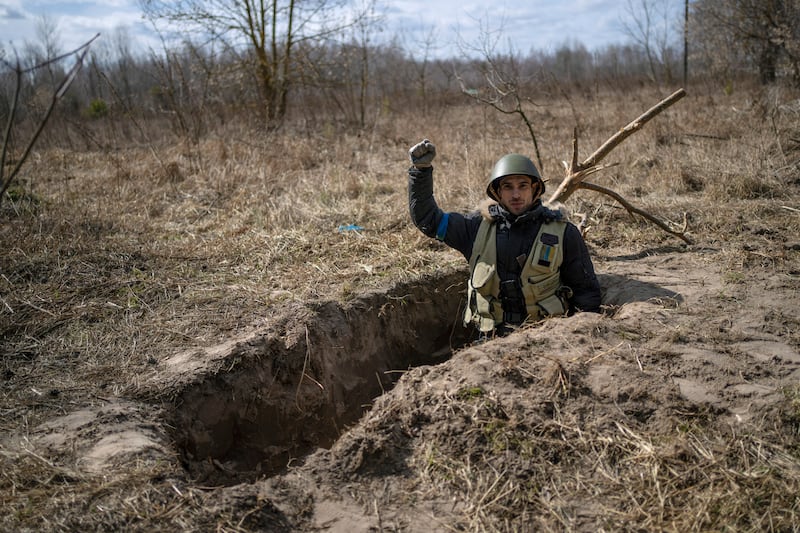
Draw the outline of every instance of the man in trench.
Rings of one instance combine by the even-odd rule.
[[[537,168],[527,156],[509,153],[497,161],[488,179],[486,193],[488,197],[475,212],[468,214],[445,212],[437,206],[433,193],[433,160],[436,154],[435,146],[427,138],[408,150],[412,165],[409,170],[409,205],[412,221],[426,235],[439,240],[462,253],[469,262],[468,296],[464,319],[465,325],[475,325],[481,339],[503,335],[527,323],[534,323],[548,317],[566,315],[578,312],[600,312],[601,291],[588,250],[578,228],[566,220],[560,211],[550,209],[542,204],[541,198],[545,190],[545,184]]]

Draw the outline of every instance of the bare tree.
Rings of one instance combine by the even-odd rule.
[[[693,33],[711,60],[718,60],[717,55],[736,54],[745,56],[758,71],[760,81],[765,84],[776,80],[782,64],[791,75],[796,85],[800,86],[800,0],[696,0],[692,5],[692,18],[697,31]],[[718,43],[724,39],[723,47]],[[727,62],[735,61],[734,57]]]
[[[165,44],[163,54],[151,53],[151,63],[154,68],[159,84],[155,92],[158,98],[159,112],[165,113],[170,117],[174,131],[179,135],[189,139],[196,144],[206,131],[207,119],[206,113],[211,96],[211,88],[219,74],[216,64],[213,47],[207,55],[204,50],[190,41],[185,41],[178,49],[170,49]]]
[[[345,84],[356,99],[357,114],[357,122],[360,128],[365,128],[368,102],[371,86],[371,56],[373,49],[371,44],[372,30],[378,25],[382,18],[375,13],[374,4],[371,0],[361,0],[361,10],[365,15],[354,24],[352,34],[351,61],[348,61],[350,68],[345,70],[346,79]]]
[[[520,73],[519,62],[513,51],[506,55],[502,55],[495,52],[500,32],[488,30],[483,22],[481,22],[481,36],[478,44],[472,44],[461,42],[460,47],[465,57],[478,52],[483,58],[476,64],[483,79],[484,89],[478,89],[468,86],[462,75],[456,74],[462,93],[483,104],[489,106],[503,114],[518,115],[526,126],[534,147],[538,167],[540,171],[544,172],[543,164],[535,128],[525,109],[525,104],[536,105],[531,99],[524,96],[523,91],[524,81]]]
[[[57,20],[46,14],[42,14],[37,18],[36,25],[36,34],[41,47],[38,51],[39,59],[44,62],[48,62],[48,71],[53,65],[52,59],[59,55],[60,49],[60,34]]]
[[[672,22],[670,18],[670,7],[667,0],[627,0],[626,9],[629,19],[622,22],[625,33],[639,46],[644,50],[651,76],[653,81],[662,81],[667,84],[672,83],[673,76],[672,67],[674,50],[671,45],[672,27]]]
[[[56,105],[62,99],[77,75],[89,50],[90,45],[100,35],[98,34],[80,47],[66,54],[53,57],[44,62],[28,68],[23,68],[18,56],[14,64],[4,58],[0,58],[0,65],[14,72],[16,82],[13,96],[10,105],[7,123],[2,138],[2,146],[0,150],[0,204],[11,184],[19,172],[49,120]],[[23,150],[9,174],[5,177],[6,160],[14,131],[16,114],[19,108],[19,95],[21,90],[23,79],[26,75],[44,68],[49,68],[51,64],[66,59],[72,56],[76,56],[74,64],[57,85],[45,112],[39,121],[35,131],[30,137]]]
[[[423,113],[426,114],[430,111],[429,93],[430,89],[430,80],[432,61],[431,62],[432,53],[436,47],[436,27],[432,25],[427,27],[418,28],[420,33],[424,32],[424,37],[411,43],[405,43],[404,46],[408,54],[408,58],[413,66],[416,80],[416,92],[421,104]]]
[[[684,0],[684,11],[683,34],[683,85],[686,86],[688,79],[689,34],[689,0]]]
[[[504,114],[517,114],[525,124],[533,144],[539,169],[544,172],[543,164],[539,147],[537,135],[534,126],[525,109],[524,104],[530,104],[535,105],[530,99],[523,96],[519,80],[513,76],[509,76],[502,71],[494,60],[489,60],[484,75],[487,89],[484,91],[468,88],[461,77],[458,78],[463,93],[481,103],[487,105]]]
[[[288,96],[295,78],[293,54],[297,46],[306,42],[323,42],[356,23],[364,15],[347,9],[346,0],[166,0],[139,0],[144,12],[152,21],[163,20],[185,31],[195,31],[209,41],[221,41],[233,51],[244,51],[242,57],[252,69],[257,80],[266,118],[270,122],[283,120],[286,112]]]

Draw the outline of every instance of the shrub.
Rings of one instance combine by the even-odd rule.
[[[108,105],[102,98],[94,98],[90,103],[86,112],[87,116],[92,119],[98,119],[104,117],[108,114],[109,110]]]

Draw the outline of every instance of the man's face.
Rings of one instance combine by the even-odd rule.
[[[520,215],[529,209],[534,203],[532,180],[529,176],[523,175],[513,175],[502,178],[498,187],[499,201],[502,206],[508,211],[514,215]]]

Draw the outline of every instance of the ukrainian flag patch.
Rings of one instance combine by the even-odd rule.
[[[554,248],[548,245],[544,245],[541,250],[538,262],[538,264],[542,266],[549,267],[551,263],[551,259],[554,254]]]
[[[550,267],[552,261],[555,254],[555,246],[558,244],[559,240],[558,236],[553,234],[543,233],[540,239],[542,246],[539,254],[538,265],[546,267]]]

